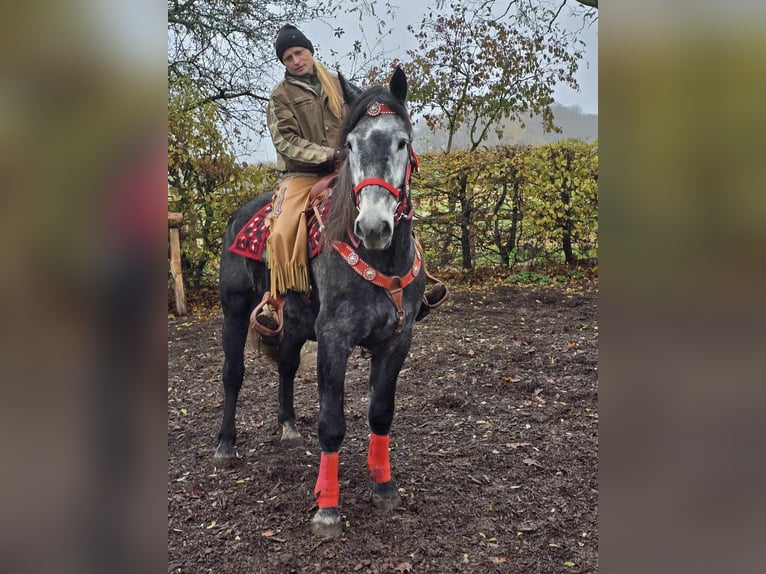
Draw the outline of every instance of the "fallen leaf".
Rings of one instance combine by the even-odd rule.
[[[513,442],[511,443],[506,443],[506,447],[513,449],[519,448],[520,447],[529,446],[532,444],[528,442]]]
[[[536,460],[531,458],[527,458],[522,461],[525,464],[538,467],[543,468],[543,465]]]
[[[571,350],[577,347],[577,343],[575,342],[571,342],[567,344],[566,347],[567,350]]]
[[[472,357],[475,355],[475,351],[472,349],[468,349],[467,354]]]
[[[412,571],[412,565],[408,562],[402,562],[402,563],[395,567],[394,570],[401,573],[408,572]]]
[[[501,564],[507,562],[507,559],[504,557],[494,557],[490,558],[490,561],[495,564]]]
[[[269,529],[262,532],[261,535],[264,537],[271,537],[275,535],[277,533],[274,531]]]

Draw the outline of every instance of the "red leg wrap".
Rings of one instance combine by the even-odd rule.
[[[367,463],[368,473],[374,482],[379,483],[384,483],[391,480],[389,457],[389,435],[377,435],[370,432],[370,439]]]
[[[320,462],[319,473],[314,491],[317,501],[318,508],[336,508],[339,504],[338,461],[338,453],[326,453],[322,452]]]

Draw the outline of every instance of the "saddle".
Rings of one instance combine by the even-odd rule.
[[[306,211],[307,215],[309,259],[315,257],[322,249],[322,239],[323,223],[332,208],[332,189],[338,173],[332,173],[318,180],[310,190],[309,201]],[[270,232],[268,225],[268,217],[272,210],[272,201],[268,203],[258,210],[238,233],[228,251],[248,258],[263,262],[265,261],[265,252]]]
[[[323,247],[322,234],[324,227],[324,221],[331,211],[333,202],[332,190],[337,178],[337,171],[318,180],[310,190],[309,201],[306,210],[307,218],[309,259],[313,258],[321,252]],[[265,251],[270,231],[267,224],[268,217],[272,209],[272,202],[268,202],[252,216],[248,222],[238,233],[229,250],[234,253],[259,261],[265,261]],[[448,289],[445,284],[434,277],[423,267],[426,282],[433,286],[423,295],[423,302],[416,320],[420,320],[432,310],[440,306],[448,297]],[[266,303],[266,298],[259,307]]]

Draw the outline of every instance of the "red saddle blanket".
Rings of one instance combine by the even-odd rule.
[[[269,202],[256,212],[242,229],[238,233],[229,251],[257,261],[265,261],[267,242],[270,232],[268,225],[268,217],[272,210],[272,203]],[[308,240],[309,258],[315,257],[322,249],[323,243],[319,224],[313,210],[308,210]],[[332,196],[331,194],[319,205],[318,210],[323,221],[327,218],[332,206]]]

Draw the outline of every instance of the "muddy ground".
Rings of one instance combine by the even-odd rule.
[[[232,469],[215,469],[213,458],[222,405],[220,331],[220,312],[216,306],[185,317],[169,317],[168,368],[168,573],[310,573],[591,572],[598,571],[598,416],[597,293],[595,288],[546,288],[503,285],[490,288],[454,290],[448,303],[417,325],[411,354],[400,375],[391,441],[392,476],[397,482],[403,499],[401,508],[387,514],[372,506],[365,468],[368,431],[366,420],[368,361],[357,350],[350,361],[346,386],[347,434],[340,453],[341,510],[345,524],[342,537],[328,541],[314,538],[308,525],[314,509],[313,491],[320,453],[315,432],[318,410],[315,371],[309,350],[296,382],[297,423],[304,440],[290,447],[280,443],[276,419],[277,381],[274,366],[247,347],[245,379],[237,415],[239,463]]]

